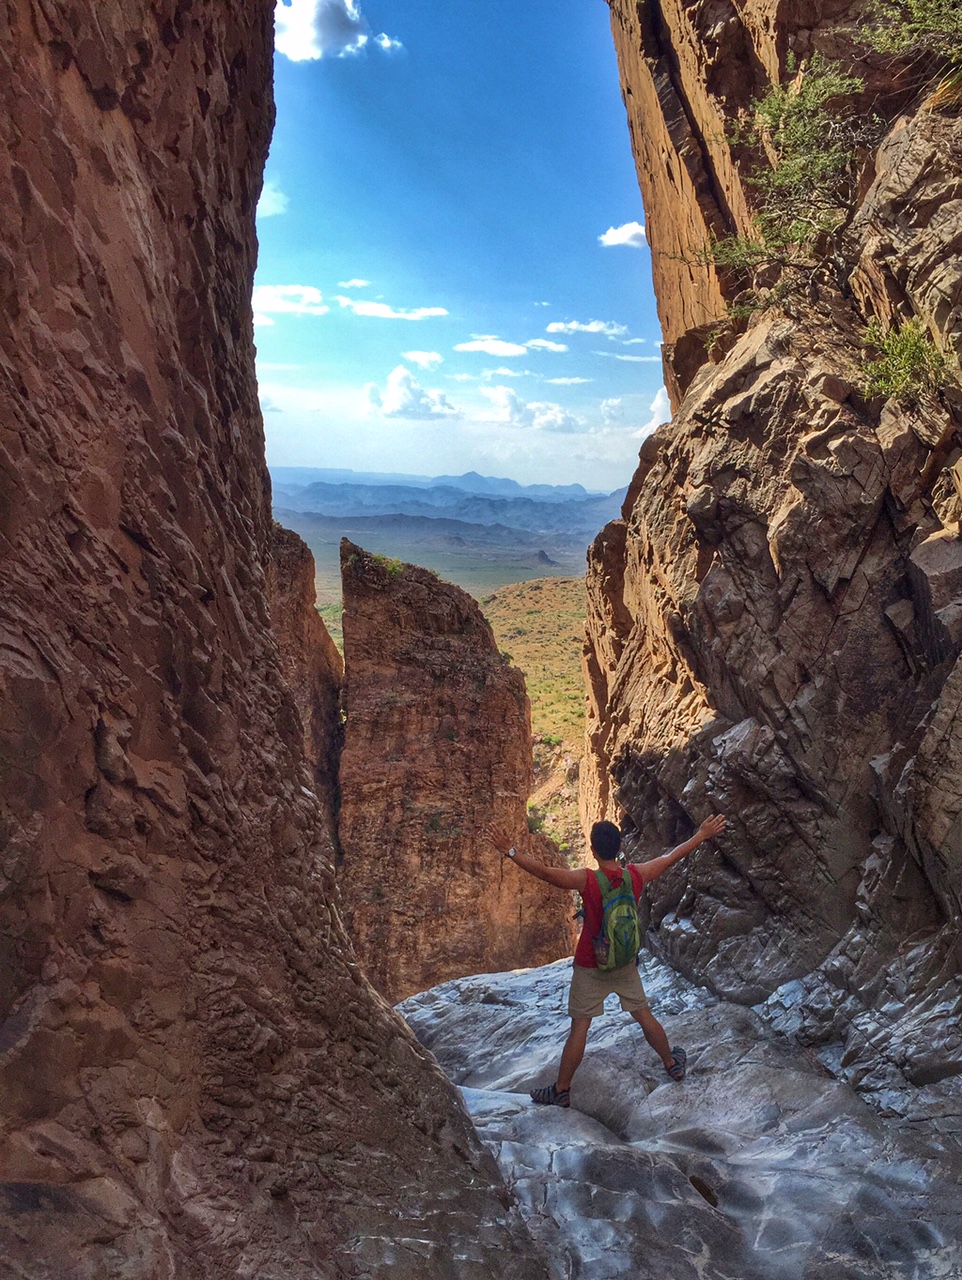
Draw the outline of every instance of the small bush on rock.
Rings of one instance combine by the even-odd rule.
[[[875,0],[871,10],[877,24],[866,27],[869,46],[879,51],[917,58],[923,78],[931,80],[933,76],[932,59],[941,64],[941,75],[936,71],[936,79],[926,105],[931,108],[957,108],[962,102],[962,0]]]
[[[866,365],[864,389],[868,395],[880,395],[905,401],[916,401],[922,394],[936,390],[945,382],[947,374],[945,358],[936,347],[928,330],[919,318],[912,318],[901,326],[885,332],[878,321],[873,322],[866,331],[864,342],[867,347],[878,352],[877,358]]]

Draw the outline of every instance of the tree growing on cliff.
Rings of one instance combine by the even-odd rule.
[[[817,55],[802,69],[789,68],[791,79],[772,88],[755,102],[749,122],[739,128],[732,141],[747,145],[755,159],[744,180],[755,205],[750,234],[712,240],[703,255],[717,267],[745,280],[743,293],[730,310],[735,319],[764,307],[783,304],[792,293],[810,286],[816,274],[843,261],[836,240],[854,210],[858,176],[864,155],[881,133],[881,120],[856,109],[856,98],[863,88],[863,81]]]
[[[844,73],[818,55],[787,84],[775,86],[755,104],[754,121],[749,130],[750,141],[765,152],[770,164],[757,166],[745,179],[758,198],[755,220],[762,242],[777,247],[793,246],[807,247],[820,235],[835,229],[852,203],[856,178],[856,159],[859,148],[876,131],[862,120],[848,103],[864,87],[861,78]]]

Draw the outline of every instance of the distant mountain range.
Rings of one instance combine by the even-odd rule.
[[[448,522],[464,522],[464,537],[477,537],[479,525],[496,527],[502,540],[515,531],[552,537],[584,548],[607,522],[619,515],[627,489],[608,494],[588,492],[582,485],[520,485],[517,481],[482,476],[473,472],[460,476],[423,477],[320,469],[280,467],[271,469],[275,509],[334,518],[416,517],[443,521],[448,536],[456,532]]]
[[[318,482],[335,484],[370,485],[399,485],[410,488],[452,487],[478,494],[537,497],[550,501],[593,496],[604,496],[603,491],[589,491],[579,484],[560,486],[541,484],[524,486],[513,479],[485,477],[474,471],[458,476],[425,477],[399,473],[360,472],[347,469],[330,469],[295,467],[270,467],[271,474],[276,485],[302,487]]]

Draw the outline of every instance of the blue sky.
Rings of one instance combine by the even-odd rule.
[[[643,219],[605,0],[278,0],[275,75],[277,120],[258,217],[260,252],[254,299],[259,376],[269,463],[434,474],[474,471],[528,482],[581,483],[593,489],[613,489],[629,481],[642,437],[667,416]]]

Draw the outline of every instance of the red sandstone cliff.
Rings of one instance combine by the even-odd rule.
[[[339,876],[347,924],[358,956],[372,983],[392,1002],[456,976],[544,964],[571,953],[571,899],[503,862],[486,831],[490,824],[512,836],[517,846],[544,861],[562,863],[551,842],[527,831],[525,804],[533,783],[529,708],[522,674],[503,660],[481,610],[467,594],[423,569],[371,555],[342,541],[346,723],[340,775],[341,793],[340,834],[344,860]]]
[[[789,51],[850,51],[846,4],[611,2],[645,200],[678,413],[644,446],[622,520],[605,529],[590,552],[587,669],[590,705],[583,802],[586,819],[621,815],[645,852],[673,843],[716,806],[731,819],[722,851],[700,851],[653,892],[652,944],[688,974],[739,1000],[759,1002],[804,1044],[820,1046],[826,1062],[894,1107],[932,1114],[951,1104],[962,1062],[954,1012],[961,997],[957,943],[962,877],[962,778],[959,771],[962,598],[961,507],[948,470],[962,452],[956,380],[960,334],[957,301],[962,283],[962,124],[956,110],[917,98],[892,124],[868,170],[836,270],[782,305],[763,310],[709,364],[700,326],[724,319],[723,298],[709,275],[693,285],[672,252],[695,225],[741,225],[745,186],[724,129],[754,86],[784,74]],[[906,404],[863,396],[865,325],[874,316],[920,317],[955,369],[943,391]],[[878,85],[879,67],[870,57],[857,68]]]
[[[361,976],[338,918],[328,815],[304,759],[303,733],[271,630],[266,581],[272,531],[253,369],[249,296],[255,255],[253,212],[270,130],[270,1],[14,0],[0,9],[0,547],[3,589],[0,649],[0,949],[0,1229],[5,1267],[32,1278],[321,1277],[382,1274],[410,1277],[492,1274],[509,1258],[513,1275],[543,1275],[449,1084]]]

